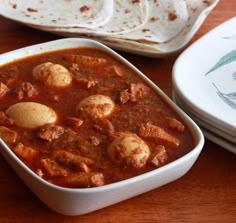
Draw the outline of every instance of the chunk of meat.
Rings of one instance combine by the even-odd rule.
[[[69,148],[75,150],[79,149],[80,143],[80,138],[78,134],[74,131],[72,129],[66,128],[64,129],[64,133],[60,135],[60,137],[56,139],[51,141],[50,143],[53,149],[54,148]]]
[[[64,184],[71,187],[93,187],[100,186],[104,185],[104,177],[102,173],[92,173],[94,172],[86,173],[84,172],[81,172],[77,173],[71,174],[66,177],[65,177],[61,180],[63,184]]]
[[[88,166],[87,164],[83,163],[81,163],[79,167],[80,167],[80,168],[83,172],[87,173],[91,172],[91,170]]]
[[[1,111],[0,112],[0,123],[1,125],[4,124],[5,121],[7,117],[5,113]]]
[[[150,156],[150,161],[154,166],[159,167],[163,165],[164,165],[168,158],[168,155],[166,150],[164,146],[162,145],[158,145],[152,153],[151,158]]]
[[[129,101],[133,102],[137,102],[138,100],[143,98],[149,93],[150,89],[145,85],[141,83],[136,83],[138,84],[131,83],[129,89],[126,89],[120,92],[120,101],[123,105],[124,104]]]
[[[90,136],[89,139],[92,145],[97,146],[100,144],[100,140],[96,137],[94,136]]]
[[[185,126],[179,121],[177,119],[168,117],[168,118],[165,119],[167,123],[170,128],[179,132],[183,132],[185,128]]]
[[[113,135],[115,133],[115,129],[111,121],[107,119],[104,120],[104,121],[106,128],[107,132],[109,135]]]
[[[82,156],[81,155],[70,152],[63,150],[57,150],[53,152],[53,157],[59,162],[65,164],[65,165],[72,164],[79,166],[83,163],[89,165],[93,164],[93,160],[90,159],[86,157]]]
[[[123,105],[124,104],[130,100],[130,94],[128,89],[121,91],[120,94],[120,101]]]
[[[79,55],[69,54],[64,56],[67,62],[78,64],[79,68],[88,68],[92,69],[104,66],[107,62],[107,60],[103,58],[91,57],[93,56]]]
[[[170,145],[174,147],[178,147],[180,143],[180,140],[177,138],[168,133],[163,129],[155,125],[149,124],[151,123],[147,123],[142,125],[141,126],[139,130],[139,136],[144,137],[142,138],[147,138],[157,140],[162,140],[166,142]]]
[[[0,99],[6,95],[9,90],[8,88],[4,83],[0,82]]]
[[[61,166],[55,161],[51,159],[47,158],[43,159],[42,158],[41,162],[43,166],[43,167],[48,175],[52,177],[65,176],[67,176],[68,173],[66,169]]]
[[[25,82],[21,83],[15,90],[15,94],[16,93],[18,99],[20,100],[34,97],[38,95],[38,91],[37,90],[31,83],[27,82]]]
[[[19,68],[13,65],[12,67],[10,64],[10,67],[9,65],[5,71],[0,73],[0,81],[2,81],[8,85],[6,86],[9,86],[13,84],[17,81],[19,74]]]
[[[111,121],[107,119],[103,119],[101,120],[96,120],[95,124],[93,125],[94,129],[95,129],[99,131],[109,135],[113,135],[115,133],[115,129]]]
[[[139,99],[144,97],[149,93],[150,89],[145,85],[141,83],[133,84],[132,82],[130,85],[130,98],[131,96],[130,100],[133,102],[135,102]]]
[[[75,81],[82,87],[88,89],[97,85],[98,83],[98,81],[94,79],[88,78],[75,77]]]
[[[12,119],[8,118],[4,112],[0,112],[0,125],[7,125],[8,126],[13,125],[14,121]]]
[[[64,132],[64,128],[60,126],[49,124],[46,125],[40,128],[38,133],[38,137],[42,139],[50,142],[55,139],[59,138]]]
[[[116,65],[111,65],[113,66],[109,66],[106,70],[109,77],[122,77],[124,74],[123,69],[120,67]]]
[[[17,141],[18,135],[16,132],[4,126],[0,126],[0,137],[6,144],[11,145],[15,143]]]
[[[13,150],[17,156],[24,159],[28,161],[32,161],[38,154],[39,152],[31,147],[29,146],[25,146],[24,144],[20,143],[19,142]]]
[[[66,120],[67,124],[73,128],[77,128],[81,126],[82,125],[84,121],[82,119],[71,117],[67,117]]]

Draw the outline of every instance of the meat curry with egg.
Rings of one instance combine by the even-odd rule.
[[[33,171],[40,177],[54,184],[65,187],[78,188],[96,187],[127,179],[158,168],[184,155],[194,147],[194,141],[191,133],[185,124],[149,84],[148,84],[129,67],[101,50],[90,48],[73,49],[56,51],[33,56],[0,66],[0,136],[18,157]]]

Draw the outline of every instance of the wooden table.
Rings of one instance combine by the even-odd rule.
[[[97,222],[103,223],[114,222],[145,222],[149,223],[154,222],[212,222],[231,223],[236,222],[236,156],[210,141],[206,140],[205,146],[197,161],[190,171],[182,178],[162,187],[128,200],[83,216],[71,217],[60,215],[50,210],[43,204],[38,199],[22,182],[12,170],[6,161],[0,155],[0,223],[15,222],[19,223],[36,222],[78,222],[82,223]],[[60,38],[60,37],[26,27],[0,17],[0,53],[6,52],[30,45]],[[173,64],[178,55],[174,55],[164,59],[152,59],[124,53],[120,53],[126,58],[134,64],[170,96],[172,87],[171,80],[171,72]],[[192,40],[190,44],[216,26],[228,19],[236,15],[236,0],[222,0],[208,17],[205,22]]]

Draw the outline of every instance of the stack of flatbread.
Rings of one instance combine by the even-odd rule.
[[[207,10],[209,11],[217,4],[218,0],[210,0],[206,1],[200,0],[56,0],[0,0],[0,14],[8,18],[25,24],[34,28],[59,34],[65,36],[84,37],[88,37],[97,39],[118,48],[128,51],[133,51],[139,53],[143,52],[160,54],[161,52],[165,53],[181,46],[181,40],[185,43],[195,26],[196,31],[196,24],[198,19],[203,21],[200,15],[206,16]]]

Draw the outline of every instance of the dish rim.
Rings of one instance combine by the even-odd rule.
[[[182,101],[175,92],[173,92],[172,97],[175,102],[177,102],[177,106],[178,105],[194,120],[200,127],[202,130],[202,128],[207,129],[216,135],[218,135],[228,141],[234,144],[236,144],[236,140],[234,136],[230,135],[222,129],[218,128],[218,126],[212,125],[214,124],[206,120],[203,119],[197,116],[200,115],[191,110],[191,108]]]
[[[233,142],[229,141],[229,140],[222,137],[221,135],[217,134],[209,129],[208,129],[204,126],[201,125],[200,128],[202,131],[205,137],[206,138],[214,143],[235,154],[236,154],[236,144]],[[174,91],[172,97],[175,103],[181,107],[180,102],[180,100],[176,96]]]

